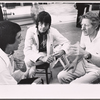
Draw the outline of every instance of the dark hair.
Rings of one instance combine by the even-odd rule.
[[[82,19],[80,20],[81,22],[83,18],[86,18],[91,20],[91,24],[96,27],[97,27],[97,30],[100,26],[100,18],[99,13],[96,13],[95,11],[95,13],[91,11],[92,12],[88,12],[80,17]]]
[[[37,15],[36,24],[36,28],[38,28],[38,24],[39,22],[47,24],[49,24],[50,27],[51,25],[51,17],[49,13],[44,11],[42,11]]]
[[[21,31],[21,27],[17,24],[13,22],[7,21],[0,21],[0,47],[4,52],[5,50],[5,49],[8,44],[12,44],[16,41],[15,40],[17,33]]]

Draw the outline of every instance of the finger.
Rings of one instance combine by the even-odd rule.
[[[71,70],[72,68],[73,70],[73,66],[72,66],[68,68],[67,71]]]
[[[58,53],[57,53],[53,56],[58,56],[60,54]]]
[[[47,59],[47,63],[50,63],[54,60],[51,59]]]
[[[76,47],[78,46],[72,45],[68,48],[78,48]]]
[[[77,51],[79,49],[75,48],[70,48],[69,51]]]
[[[49,63],[53,62],[53,60],[49,59],[46,61]]]
[[[76,66],[75,66],[72,71],[72,73],[74,73],[76,69]]]
[[[66,67],[63,69],[64,71],[68,69],[68,67]]]

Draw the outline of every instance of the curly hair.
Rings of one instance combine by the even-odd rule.
[[[87,19],[91,20],[91,24],[96,27],[97,27],[97,30],[100,26],[100,18],[99,13],[95,12],[95,13],[91,11],[92,12],[88,12],[80,17],[80,21],[82,21],[83,18],[87,18]]]
[[[4,52],[5,50],[5,49],[8,44],[12,44],[16,41],[15,40],[17,33],[21,31],[21,27],[17,24],[13,22],[7,21],[0,21],[0,47]]]

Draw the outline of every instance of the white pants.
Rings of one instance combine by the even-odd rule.
[[[61,84],[67,84],[72,83],[70,84],[75,83],[85,83],[83,84],[87,83],[91,83],[98,79],[100,76],[100,68],[99,68],[96,66],[92,64],[91,64],[84,60],[83,62],[83,60],[79,62],[76,69],[74,73],[73,73],[71,68],[69,71],[65,70],[66,71],[62,70],[58,75],[58,79]]]

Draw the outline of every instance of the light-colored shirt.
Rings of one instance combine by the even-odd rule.
[[[14,67],[14,65],[13,67],[9,59],[7,54],[0,49],[0,85],[13,85],[17,84],[17,81],[13,78],[12,74],[13,76]]]
[[[100,30],[99,30],[96,37],[92,40],[94,41],[90,41],[90,40],[89,36],[85,36],[83,32],[82,34],[80,44],[80,46],[83,48],[87,48],[85,50],[95,56],[100,57]],[[86,69],[86,71],[89,72],[90,71],[94,72],[99,76],[100,75],[99,71],[100,73],[99,69],[100,71],[100,68],[95,65],[91,63],[89,63],[85,60],[84,59],[85,63],[86,67],[85,65]]]
[[[25,44],[24,51],[25,57],[26,57],[31,60],[35,62],[36,62],[36,61],[39,57],[52,54],[54,51],[55,46],[60,46],[60,50],[64,50],[67,54],[68,53],[68,49],[70,44],[69,40],[65,38],[62,34],[59,33],[57,29],[50,27],[50,28],[47,35],[47,44],[46,42],[47,46],[46,44],[47,51],[46,53],[42,52],[39,52],[39,45],[38,34],[39,34],[35,25],[31,27],[27,30],[27,31],[25,39]]]
[[[84,36],[84,33],[82,33],[80,44],[80,45],[82,48],[86,48],[86,51],[92,54],[92,55],[99,56],[100,58],[100,30],[99,30],[96,37],[95,37],[91,43],[89,36]]]

